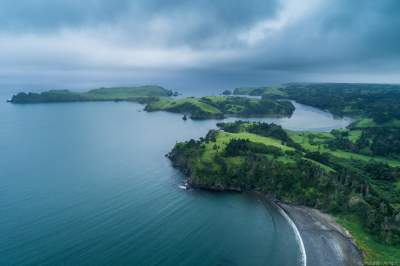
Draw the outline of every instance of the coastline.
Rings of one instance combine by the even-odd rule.
[[[303,266],[307,266],[307,254],[304,243],[298,228],[294,222],[285,211],[285,210],[278,205],[276,206],[280,214],[287,220],[289,224],[292,228],[295,234],[302,256],[301,260],[303,265]]]
[[[303,266],[318,266],[322,265],[329,266],[360,266],[364,265],[362,252],[356,245],[349,232],[336,222],[334,218],[330,215],[322,212],[320,210],[304,206],[287,204],[275,199],[273,195],[265,195],[257,191],[247,192],[233,188],[227,188],[197,186],[193,185],[188,178],[186,185],[190,188],[220,192],[245,193],[253,194],[265,203],[275,208],[287,221],[293,230],[299,245],[302,256],[301,260]]]
[[[266,198],[268,200],[272,202],[276,207],[282,210],[294,224],[300,235],[302,243],[304,244],[305,254],[307,261],[305,265],[310,266],[326,265],[331,266],[343,265],[356,266],[363,265],[362,253],[355,245],[349,233],[338,224],[337,224],[332,216],[321,212],[319,210],[303,206],[289,205]]]
[[[190,188],[220,192],[245,193],[253,194],[267,205],[276,208],[279,213],[285,218],[294,232],[300,248],[302,265],[307,266],[360,266],[364,265],[362,252],[356,245],[349,232],[336,222],[334,218],[330,215],[322,212],[320,210],[304,206],[287,204],[275,199],[272,195],[265,195],[257,191],[247,192],[239,191],[235,189],[224,190],[219,188],[210,188],[191,186],[191,183],[186,183]]]

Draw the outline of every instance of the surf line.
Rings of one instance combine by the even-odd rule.
[[[307,264],[307,258],[305,250],[304,244],[299,231],[297,227],[293,221],[288,215],[282,208],[283,207],[278,206],[279,211],[284,218],[286,219],[293,230],[295,232],[296,240],[300,247],[301,254],[303,265],[304,266],[308,265]]]

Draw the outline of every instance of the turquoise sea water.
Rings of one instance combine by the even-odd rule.
[[[0,265],[249,265],[299,265],[300,251],[294,234],[287,222],[277,211],[251,196],[243,194],[221,193],[178,189],[184,177],[171,166],[169,160],[164,156],[176,142],[204,136],[208,130],[215,127],[215,121],[183,121],[179,115],[162,112],[148,113],[141,111],[143,106],[132,103],[76,103],[17,105],[5,103],[10,93],[0,92]],[[291,119],[266,119],[282,124],[287,128],[301,130],[324,130],[346,125],[347,120],[338,120],[326,113],[297,104],[297,111]]]

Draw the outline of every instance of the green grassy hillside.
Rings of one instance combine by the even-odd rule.
[[[190,115],[192,119],[207,119],[211,118],[220,119],[224,117],[223,113],[220,110],[213,106],[203,102],[196,98],[185,98],[183,99],[161,99],[158,101],[153,102],[147,105],[145,108],[146,111],[166,111],[184,114],[186,115]]]
[[[160,111],[160,110],[185,114],[190,116],[193,119],[222,118],[226,116],[249,117],[264,116],[289,116],[294,112],[294,107],[289,101],[280,101],[269,99],[253,99],[246,97],[214,96],[208,96],[200,98],[194,98],[192,97],[180,99],[163,99],[150,103],[145,109],[148,111]]]
[[[232,94],[239,95],[262,96],[267,96],[271,98],[284,98],[288,96],[286,92],[282,90],[280,86],[268,86],[264,87],[246,87],[236,88]]]
[[[132,101],[146,103],[154,100],[158,97],[168,97],[173,95],[172,91],[164,89],[163,87],[157,86],[140,86],[138,87],[123,87],[101,88],[92,90],[85,92],[74,92],[67,90],[52,90],[39,93],[19,93],[13,96],[11,100],[12,103],[37,103],[60,102],[71,102],[94,101]]]

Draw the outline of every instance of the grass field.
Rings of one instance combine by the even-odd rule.
[[[151,110],[169,110],[177,108],[177,109],[182,106],[186,104],[188,104],[193,105],[193,106],[198,108],[206,113],[217,114],[221,114],[221,112],[216,108],[210,105],[203,102],[196,98],[185,98],[183,99],[162,99],[158,101],[149,104],[148,108]]]
[[[96,96],[101,97],[122,98],[137,97],[152,96],[165,97],[170,96],[170,92],[159,86],[141,86],[139,87],[118,87],[106,88],[102,88],[91,90],[83,94],[94,97]]]
[[[360,130],[353,130],[349,131],[349,140],[353,142],[353,143],[357,143],[355,142],[361,137],[362,131]]]
[[[385,123],[377,125],[376,122],[374,122],[372,118],[363,118],[358,120],[351,125],[351,128],[361,128],[380,127],[396,127],[396,128],[400,127],[400,121],[399,119],[395,119]]]
[[[219,132],[217,140],[219,142],[228,143],[233,139],[242,139],[246,140],[246,139],[250,141],[263,144],[269,146],[273,146],[279,148],[284,151],[291,150],[295,150],[292,148],[282,144],[281,141],[273,138],[267,137],[262,136],[246,132],[237,133]]]
[[[280,89],[280,86],[270,86],[266,87],[245,87],[237,88],[234,90],[234,94],[237,95],[246,95],[261,96],[263,95],[273,97],[286,97],[287,93]]]
[[[211,163],[213,160],[215,155],[225,150],[226,145],[233,139],[239,139],[248,140],[252,142],[263,144],[267,146],[272,146],[281,149],[283,152],[288,151],[294,151],[295,149],[291,147],[282,144],[280,140],[274,138],[262,136],[246,132],[235,133],[231,133],[222,131],[218,131],[216,137],[216,142],[210,143],[205,145],[205,151],[202,156],[202,161]],[[294,159],[287,155],[281,156],[273,158],[284,163],[295,163]],[[328,166],[307,158],[303,158],[319,166],[323,169],[329,172],[335,171]],[[233,163],[239,164],[241,159],[238,157],[234,157],[233,160],[231,157]],[[271,155],[265,155],[271,159],[273,159]],[[215,143],[218,149],[214,149]]]
[[[290,137],[297,143],[301,145],[305,149],[309,151],[318,151],[324,153],[329,153],[336,157],[344,159],[355,160],[359,160],[367,162],[373,160],[380,162],[387,163],[391,166],[396,167],[400,166],[400,161],[398,160],[385,158],[383,157],[371,156],[340,150],[332,150],[327,147],[327,145],[323,144],[324,141],[335,138],[331,133],[322,133],[300,132],[302,133],[294,132],[289,132]],[[362,132],[356,131],[354,133],[350,133],[350,138],[354,139],[359,137]]]
[[[400,265],[400,246],[390,246],[382,244],[376,240],[370,233],[366,232],[362,225],[360,219],[353,215],[342,215],[337,217],[336,221],[349,231],[350,231],[355,241],[357,246],[361,249],[364,255],[364,261],[366,265]]]
[[[293,148],[286,146],[281,144],[281,141],[272,138],[266,137],[261,136],[250,133],[245,132],[241,133],[230,133],[222,131],[218,131],[216,137],[216,142],[214,143],[210,143],[206,146],[206,150],[205,154],[211,158],[213,154],[216,154],[216,150],[213,149],[214,144],[218,145],[218,151],[223,151],[228,143],[233,139],[241,139],[248,140],[254,142],[263,144],[269,146],[273,146],[282,149],[283,151],[288,150],[293,150]]]

